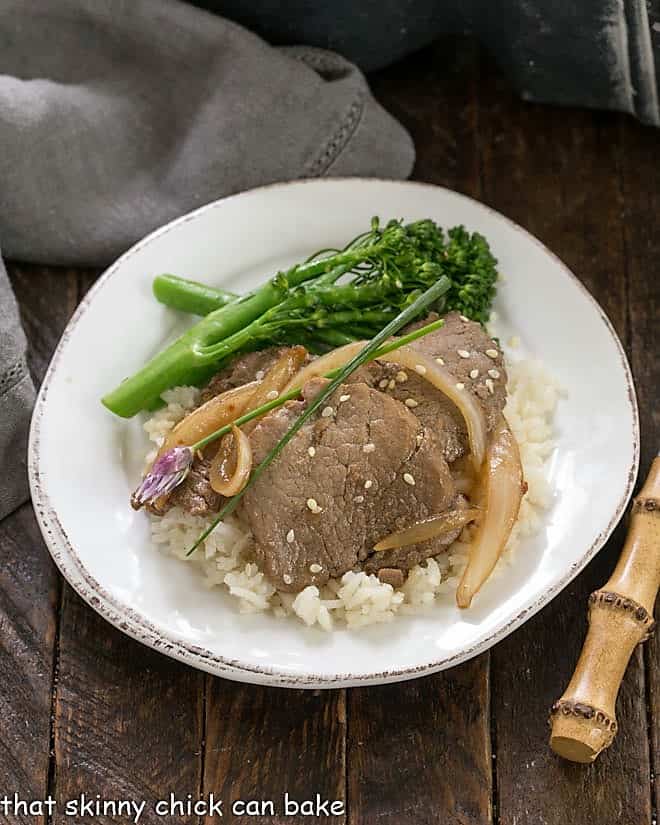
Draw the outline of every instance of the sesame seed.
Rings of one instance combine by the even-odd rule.
[[[256,372],[255,377],[256,381],[261,381],[264,377],[265,373],[264,370],[260,370]]]
[[[341,403],[345,402],[351,398],[350,394],[343,394],[345,395],[341,395],[339,399],[340,403]]]
[[[470,376],[473,380],[474,379],[478,378],[479,374],[479,370],[475,368],[476,369],[471,370],[470,372]]]
[[[292,577],[288,574],[284,574],[283,576],[283,580],[285,584],[289,585],[293,582]]]
[[[470,320],[464,315],[459,315],[460,319],[464,322],[468,322]]]
[[[368,443],[364,445],[363,444],[362,451],[365,453],[369,453],[374,452],[376,448],[374,443]]]
[[[486,379],[485,383],[490,393],[493,394],[494,392],[494,385],[492,379],[488,378],[490,379]]]
[[[325,418],[331,417],[334,413],[334,409],[330,406],[326,406],[321,412],[321,416]]]
[[[419,446],[422,442],[424,437],[422,433],[418,433],[416,436],[416,442]]]
[[[358,504],[364,502],[364,496],[360,495],[358,495],[354,497],[353,501]]]
[[[315,563],[314,563],[309,566],[310,573],[317,573],[321,572],[322,568],[321,564]]]
[[[381,381],[380,379],[378,386],[380,389],[384,389],[388,386],[389,380],[387,379],[382,379]]]
[[[277,398],[279,394],[280,393],[276,390],[274,389],[269,391],[266,395],[266,399],[269,400],[273,400]]]
[[[369,489],[372,487],[373,483],[373,481],[369,479],[364,482],[364,488],[368,490]]]
[[[315,447],[311,446],[310,446],[307,451],[309,456],[312,457],[313,457],[316,455],[316,451]]]
[[[400,279],[396,279],[395,284],[398,289],[401,289],[403,286],[402,282]]]
[[[457,354],[462,358],[466,359],[470,357],[470,355],[469,351],[463,349],[459,349],[458,351],[457,349]]]
[[[404,482],[411,486],[415,486],[415,480],[413,476],[409,473],[405,473],[404,472],[403,477]]]
[[[496,359],[498,356],[498,351],[495,349],[486,349],[486,355],[492,359]]]
[[[425,375],[427,371],[426,367],[425,366],[421,364],[417,364],[414,369],[417,373],[421,375]]]
[[[437,357],[435,360],[437,363],[443,366],[445,365],[445,361],[440,357]]]
[[[306,504],[310,511],[316,514],[322,512],[322,509],[314,498],[308,498]]]
[[[293,542],[295,538],[295,534],[293,529],[290,529],[287,534],[286,536],[286,540],[289,544]]]
[[[495,369],[490,369],[488,370],[488,374],[491,378],[496,379],[500,378],[500,374],[499,370]]]
[[[457,382],[455,385],[456,389],[460,390],[459,391],[464,389],[465,387],[464,383],[460,382]]]
[[[418,402],[415,399],[411,398],[407,398],[404,402],[405,405],[410,408],[414,408],[418,406]]]
[[[396,375],[396,379],[399,383],[403,383],[407,381],[408,377],[407,373],[404,371],[398,371]]]
[[[392,378],[388,383],[388,388],[391,390],[395,388],[395,382]]]

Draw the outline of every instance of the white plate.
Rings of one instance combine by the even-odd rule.
[[[76,311],[56,351],[37,400],[31,431],[29,463],[33,500],[45,541],[62,573],[83,598],[112,623],[135,638],[189,664],[236,680],[303,687],[331,687],[401,680],[452,666],[495,644],[548,602],[586,565],[608,537],[627,505],[638,467],[638,418],[631,373],[620,343],[604,313],[565,266],[533,237],[499,214],[467,197],[430,185],[360,179],[302,181],[265,187],[212,203],[158,230],[127,252],[101,278]],[[127,499],[139,473],[127,447],[140,441],[139,423],[117,420],[99,404],[101,396],[144,363],[185,321],[153,300],[150,286],[155,273],[170,272],[245,292],[277,269],[299,260],[321,247],[340,245],[364,229],[373,215],[411,219],[431,217],[445,227],[461,223],[486,235],[506,277],[495,304],[505,334],[515,331],[569,392],[557,415],[558,448],[548,467],[556,499],[541,532],[518,550],[516,564],[486,584],[470,611],[459,611],[449,599],[425,617],[397,617],[394,622],[357,631],[340,630],[330,634],[267,615],[241,616],[221,590],[206,591],[196,570],[159,553],[149,542],[146,515],[132,512]]]

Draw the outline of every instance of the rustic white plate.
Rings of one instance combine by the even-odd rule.
[[[467,197],[430,185],[360,179],[326,180],[272,185],[212,203],[160,229],[136,245],[107,270],[76,311],[54,355],[34,409],[29,450],[29,468],[34,505],[45,540],[59,568],[78,593],[102,615],[129,635],[171,656],[224,677],[250,682],[303,687],[329,687],[396,681],[443,669],[469,658],[506,636],[556,595],[600,549],[625,509],[638,468],[638,417],[631,374],[619,340],[601,309],[564,265],[529,234],[499,214]],[[516,331],[532,354],[540,356],[568,393],[557,415],[558,447],[548,467],[556,499],[539,534],[519,548],[515,564],[487,584],[469,611],[459,611],[449,599],[423,617],[399,617],[391,624],[331,634],[267,615],[243,616],[220,590],[206,591],[195,569],[160,554],[149,542],[146,515],[132,512],[127,501],[139,475],[128,445],[140,442],[139,422],[118,420],[100,405],[100,397],[151,357],[187,320],[158,304],[150,294],[153,275],[167,271],[245,292],[282,266],[298,261],[319,248],[341,244],[364,229],[373,215],[411,219],[430,217],[446,227],[460,223],[487,236],[506,276],[496,302],[504,337]]]

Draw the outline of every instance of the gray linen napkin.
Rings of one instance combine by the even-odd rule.
[[[276,50],[237,25],[173,0],[60,0],[56,3],[27,3],[23,0],[4,0],[0,6],[0,238],[5,256],[50,264],[104,264],[149,231],[176,216],[223,195],[277,180],[324,175],[365,175],[398,178],[409,175],[415,158],[412,143],[404,129],[373,100],[361,71],[334,53],[301,47]],[[4,470],[0,496],[0,519],[25,498],[24,448],[32,391],[24,364],[25,343],[4,269],[0,267],[0,458]]]
[[[2,463],[0,490],[0,519],[25,500],[27,493],[26,460],[26,446],[30,411],[35,397],[34,388],[25,361],[26,339],[20,324],[16,303],[9,284],[3,263],[0,258],[0,459]]]

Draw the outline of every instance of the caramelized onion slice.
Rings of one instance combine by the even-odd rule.
[[[300,368],[307,355],[305,347],[295,346],[287,349],[270,369],[262,382],[254,381],[239,387],[231,389],[212,398],[199,407],[193,410],[174,427],[166,437],[156,457],[159,457],[172,448],[180,446],[191,446],[222,427],[232,423],[235,419],[269,400],[268,395],[274,391],[278,394],[292,377]],[[162,510],[168,497],[163,495],[157,504]],[[218,485],[224,486],[227,482],[218,475],[217,480]]]
[[[477,472],[482,466],[486,450],[486,425],[482,409],[475,397],[467,388],[463,387],[449,371],[432,358],[425,355],[410,347],[403,347],[385,356],[387,361],[398,364],[413,372],[418,373],[454,403],[462,415],[466,425],[472,461]]]
[[[480,495],[484,510],[471,546],[469,559],[456,593],[456,600],[459,607],[468,608],[473,598],[490,575],[503,551],[517,517],[525,487],[518,445],[503,416],[500,417],[489,442],[481,484]]]
[[[248,412],[272,400],[279,395],[295,374],[299,371],[307,356],[307,350],[302,346],[293,346],[286,349],[269,370],[257,387],[244,411]],[[243,426],[244,432],[250,432],[258,422],[258,418],[249,422]]]
[[[449,533],[461,528],[478,517],[480,511],[476,508],[460,510],[456,509],[448,511],[436,516],[418,522],[409,527],[394,533],[381,540],[374,546],[374,550],[379,551],[398,548],[424,541]]]
[[[244,412],[254,393],[257,385],[255,381],[237,388],[231,389],[210,399],[202,405],[192,411],[175,426],[166,437],[164,442],[159,451],[159,456],[176,446],[191,446],[220,428],[230,423]]]
[[[304,347],[296,346],[287,349],[272,367],[261,383],[254,381],[239,387],[231,389],[212,398],[191,412],[175,426],[168,435],[159,451],[159,455],[176,446],[191,446],[220,428],[229,424],[239,416],[270,400],[267,396],[273,391],[279,393],[291,378],[299,369],[307,354]]]
[[[383,361],[397,364],[417,373],[429,382],[454,403],[464,419],[468,434],[472,462],[478,471],[482,466],[486,449],[486,426],[482,410],[478,402],[470,391],[460,386],[455,377],[435,360],[409,346],[405,346],[383,356]],[[294,376],[285,389],[301,388],[310,379],[346,365],[368,342],[356,342],[337,349],[313,361]]]
[[[366,341],[358,341],[337,348],[313,360],[294,375],[284,389],[285,393],[295,388],[301,389],[307,382],[314,378],[324,376],[328,373],[345,365],[369,342]]]
[[[214,491],[226,497],[234,496],[243,489],[249,478],[252,466],[252,450],[248,436],[234,425],[231,432],[222,439],[217,452],[211,463],[209,471],[209,481]]]

